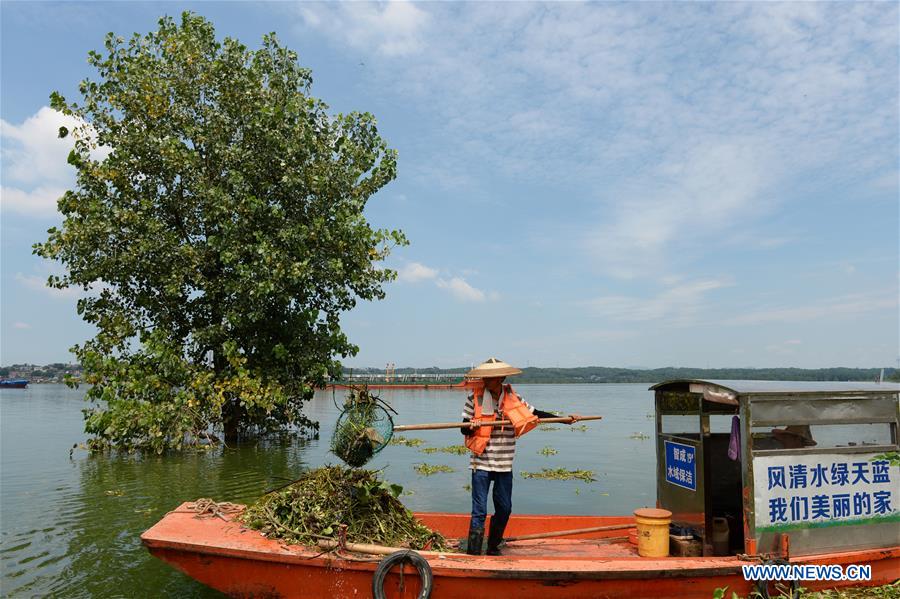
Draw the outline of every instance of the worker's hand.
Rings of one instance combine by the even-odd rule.
[[[577,414],[571,414],[568,416],[569,420],[568,424],[572,424],[580,420],[581,416]]]
[[[482,425],[480,419],[472,419],[469,423],[469,427],[470,429],[474,429],[479,427]]]

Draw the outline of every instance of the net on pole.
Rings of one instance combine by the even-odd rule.
[[[350,387],[349,393],[331,439],[331,452],[351,467],[359,467],[365,464],[389,443],[393,434],[393,421],[389,411],[393,411],[383,400],[369,392],[367,387]]]

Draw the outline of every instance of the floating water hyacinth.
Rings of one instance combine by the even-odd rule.
[[[390,440],[390,445],[396,445],[412,447],[417,447],[424,444],[425,440],[418,438],[407,438],[403,436],[395,436]]]
[[[420,451],[429,454],[431,454],[439,452],[459,455],[463,455],[469,452],[469,449],[463,445],[451,445],[453,446],[439,447],[441,448],[433,447],[421,448]]]
[[[578,479],[587,482],[595,482],[594,474],[594,470],[570,470],[562,468],[551,469],[547,468],[543,468],[540,472],[520,472],[521,477],[527,479],[534,478],[556,480],[569,480]]]
[[[455,471],[452,467],[445,465],[432,465],[423,463],[414,465],[414,470],[419,474],[423,476],[430,476],[437,473],[450,473]]]

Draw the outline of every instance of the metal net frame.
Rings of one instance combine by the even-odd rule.
[[[367,386],[351,387],[332,435],[330,447],[331,452],[351,467],[359,467],[364,465],[386,446],[388,445],[393,435],[394,423],[390,412],[398,413],[379,397],[369,392]]]

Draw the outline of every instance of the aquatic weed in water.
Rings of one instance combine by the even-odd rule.
[[[437,473],[450,473],[455,471],[452,467],[445,465],[432,465],[423,463],[414,465],[413,467],[417,474],[424,476],[430,476]]]
[[[595,482],[593,470],[570,470],[563,468],[549,469],[551,468],[544,468],[539,472],[520,472],[521,478],[529,479],[533,478],[555,480],[570,480],[575,479],[582,480],[586,482]]]
[[[417,447],[425,443],[425,440],[420,438],[407,438],[403,436],[395,436],[390,440],[390,445],[396,445],[412,447]]]
[[[420,449],[420,451],[429,454],[433,454],[438,452],[459,455],[463,455],[469,452],[469,449],[463,445],[453,445],[439,448],[435,447],[428,447]]]

